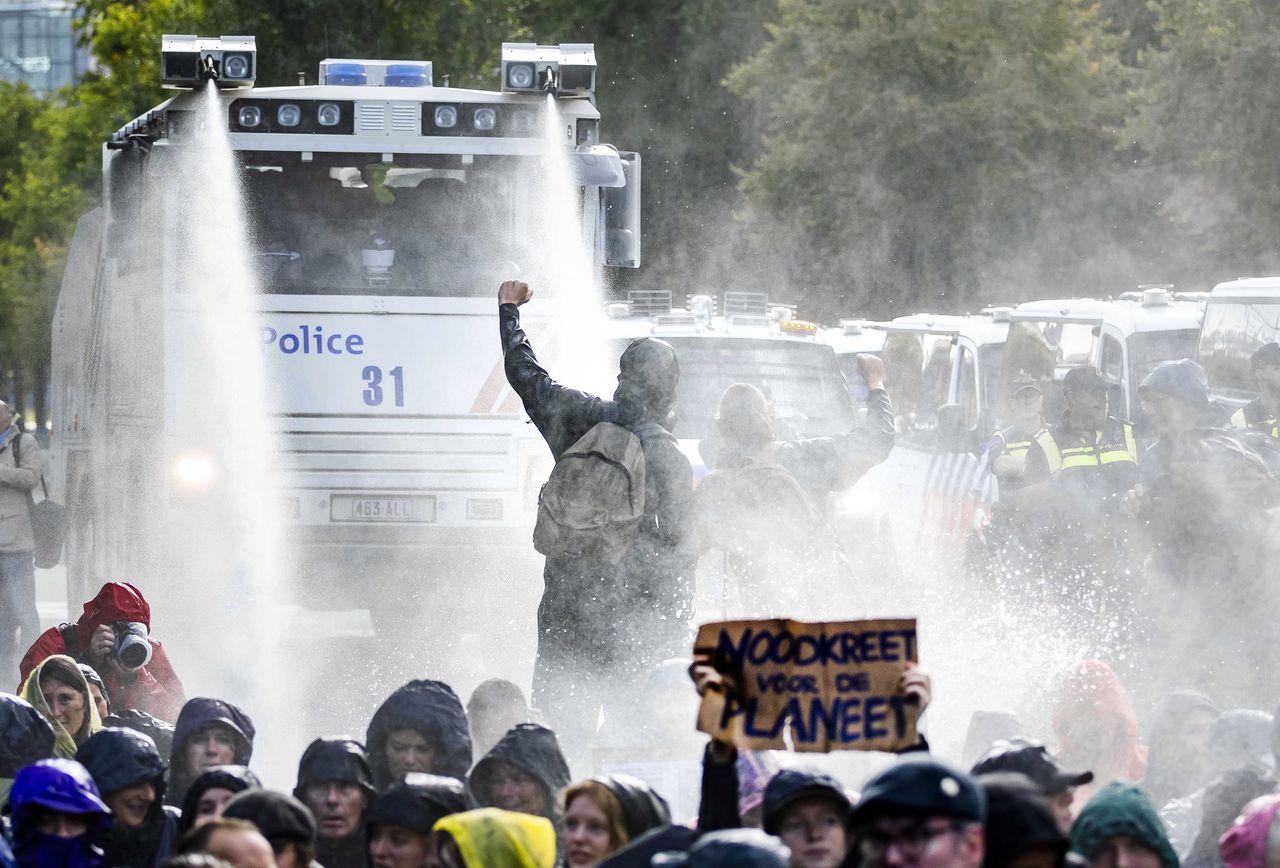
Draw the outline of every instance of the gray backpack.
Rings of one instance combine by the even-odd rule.
[[[641,439],[657,435],[670,436],[660,426],[650,423],[631,430],[612,422],[600,422],[593,427],[560,456],[541,491],[533,539],[536,551],[548,556],[600,558],[612,564],[617,564],[639,535],[645,512],[645,462]]]

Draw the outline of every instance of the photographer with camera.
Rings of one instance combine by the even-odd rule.
[[[148,713],[166,721],[175,720],[185,700],[183,688],[161,644],[149,636],[150,608],[140,591],[130,583],[105,583],[94,599],[85,604],[83,613],[76,623],[59,625],[42,633],[22,659],[20,669],[23,680],[43,660],[52,655],[65,654],[92,666],[102,678],[111,706],[117,713],[131,709]]]

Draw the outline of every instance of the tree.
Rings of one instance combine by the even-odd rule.
[[[1275,273],[1280,264],[1276,240],[1280,231],[1280,162],[1276,157],[1274,120],[1280,109],[1280,26],[1276,3],[1264,0],[1167,0],[1157,5],[1162,48],[1144,55],[1145,76],[1139,108],[1128,129],[1146,159],[1153,187],[1159,191],[1159,212],[1166,223],[1180,286],[1207,288],[1219,280],[1245,274]]]
[[[869,309],[888,314],[922,302],[954,306],[1028,295],[1028,285],[1051,283],[1068,292],[1104,270],[1119,231],[1134,216],[1129,206],[1103,194],[1114,182],[1127,85],[1115,34],[1109,33],[1094,4],[1083,0],[877,0],[853,4],[832,0],[780,0],[781,16],[766,47],[732,73],[729,84],[766,116],[763,151],[742,180],[752,235],[778,259],[781,271],[827,315]]]

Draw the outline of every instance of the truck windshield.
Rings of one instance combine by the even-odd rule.
[[[246,167],[243,185],[248,208],[251,242],[263,292],[288,294],[399,295],[463,297],[492,294],[493,286],[525,258],[528,233],[522,231],[526,187],[511,158],[479,157],[468,167],[390,167],[385,165],[321,166],[298,162]]]
[[[1207,305],[1197,352],[1197,360],[1206,371],[1211,386],[1218,395],[1245,402],[1256,396],[1257,388],[1249,368],[1249,358],[1257,348],[1269,342],[1280,340],[1280,299],[1249,301],[1212,301]]]
[[[1132,374],[1131,382],[1138,385],[1162,361],[1195,358],[1199,331],[1194,329],[1179,330],[1147,332],[1139,332],[1130,337]]]
[[[675,347],[681,370],[677,399],[677,436],[682,439],[705,440],[715,429],[720,398],[727,387],[737,382],[758,386],[773,403],[780,439],[838,434],[850,429],[856,420],[855,409],[831,347],[794,341],[742,339],[729,340],[672,336],[663,338]],[[617,347],[619,355],[625,343]]]

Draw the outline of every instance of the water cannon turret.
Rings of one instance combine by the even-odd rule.
[[[252,87],[256,77],[256,39],[252,36],[201,37],[194,35],[165,34],[162,38],[162,85],[167,88],[180,89],[193,89],[208,81],[214,81],[219,88],[233,88]]]
[[[539,45],[532,43],[502,43],[502,91],[510,93],[553,93],[559,97],[591,97],[594,93],[596,81],[596,63],[593,43],[564,43],[557,45]]]

